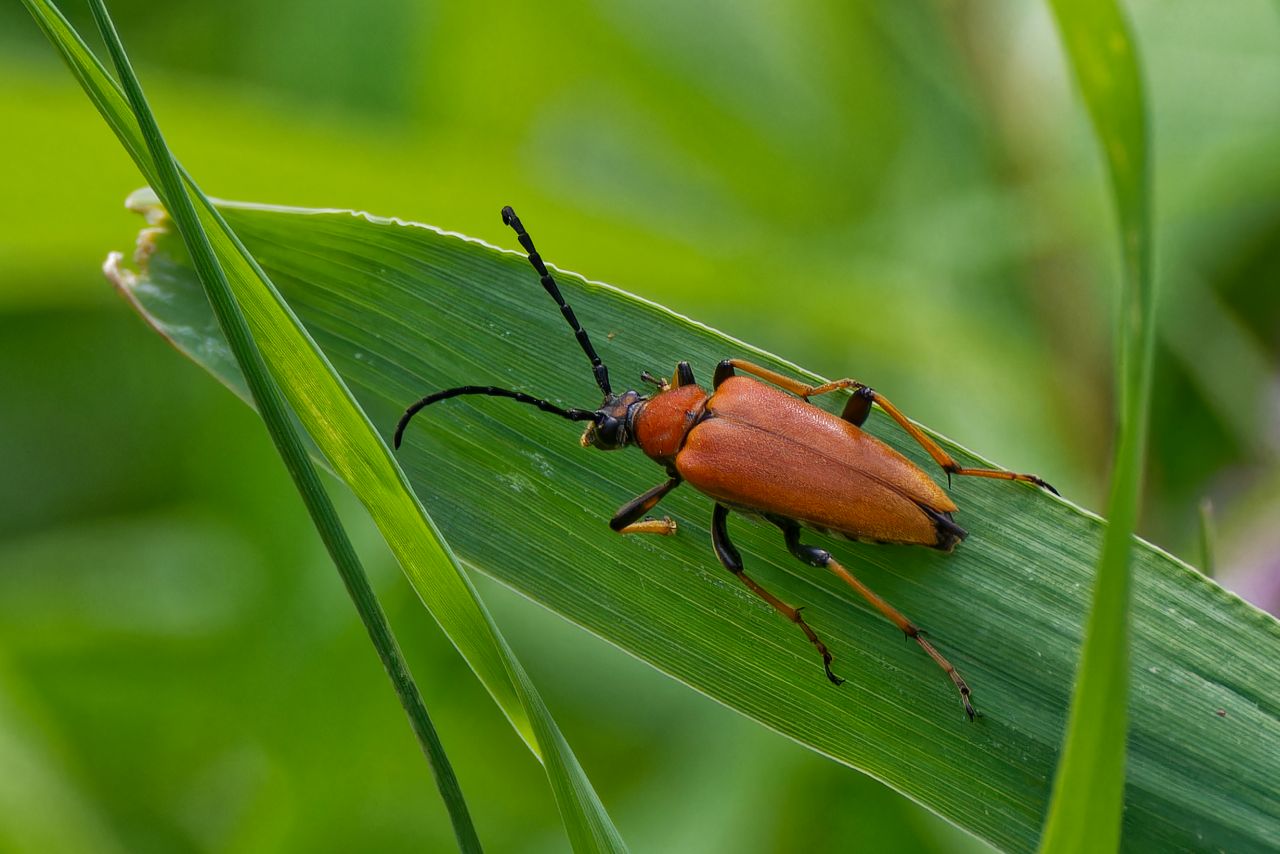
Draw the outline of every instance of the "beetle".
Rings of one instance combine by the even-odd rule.
[[[863,543],[919,545],[949,553],[968,533],[952,519],[957,506],[931,478],[901,454],[861,429],[875,403],[907,432],[949,476],[969,476],[1027,482],[1058,493],[1038,476],[962,466],[882,395],[861,381],[842,379],[815,386],[741,359],[729,358],[716,365],[710,394],[697,384],[689,362],[680,360],[670,381],[643,372],[640,379],[654,389],[648,396],[633,389],[615,395],[606,368],[511,206],[501,210],[502,222],[513,229],[547,293],[554,299],[588,359],[604,400],[597,409],[563,408],[523,392],[489,386],[463,386],[430,393],[407,408],[395,428],[394,445],[398,450],[410,420],[425,407],[456,396],[479,395],[512,399],[573,422],[586,422],[580,444],[611,452],[634,444],[664,469],[669,479],[623,505],[608,522],[619,533],[673,534],[675,521],[645,517],[662,498],[684,482],[713,499],[712,546],[720,562],[756,595],[799,628],[821,656],[827,678],[837,686],[844,681],[831,670],[832,654],[795,607],[774,595],[745,573],[742,557],[729,538],[727,520],[731,512],[762,518],[780,529],[788,551],[807,565],[832,571],[917,644],[951,678],[970,721],[976,714],[968,684],[918,627],[835,560],[828,551],[800,541],[803,527]],[[845,389],[852,393],[839,417],[809,403],[810,398]]]

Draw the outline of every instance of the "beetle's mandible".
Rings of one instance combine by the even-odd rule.
[[[510,398],[566,419],[587,423],[580,443],[608,451],[634,444],[665,469],[669,479],[622,506],[608,523],[615,532],[672,534],[677,526],[671,518],[645,518],[660,500],[680,484],[687,483],[713,500],[712,543],[719,561],[752,591],[800,629],[822,657],[827,678],[837,686],[843,682],[831,669],[832,654],[795,607],[776,597],[745,573],[741,556],[730,540],[726,524],[730,510],[758,517],[780,528],[789,552],[809,565],[831,570],[923,649],[953,681],[970,721],[976,715],[968,684],[910,620],[862,583],[825,550],[800,542],[804,527],[864,542],[920,545],[948,552],[967,535],[951,518],[957,507],[930,477],[892,448],[860,429],[875,403],[898,424],[949,474],[1027,482],[1057,492],[1039,477],[1000,470],[964,468],[884,397],[863,383],[846,378],[815,387],[744,360],[726,359],[717,365],[710,394],[696,384],[689,362],[680,361],[670,382],[643,372],[640,378],[654,389],[647,396],[635,390],[614,394],[607,370],[512,208],[504,207],[501,220],[515,232],[545,290],[555,300],[589,360],[604,400],[597,409],[565,409],[522,392],[488,386],[464,386],[431,393],[407,408],[396,427],[393,444],[399,449],[407,423],[426,406],[456,396],[481,395]],[[808,398],[839,390],[853,392],[839,418],[808,403]]]

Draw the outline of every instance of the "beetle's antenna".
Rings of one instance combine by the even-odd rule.
[[[428,395],[407,408],[397,424],[394,435],[394,448],[399,449],[405,429],[413,416],[426,407],[441,400],[464,395],[481,395],[510,398],[519,402],[535,406],[541,410],[561,417],[571,421],[597,421],[599,417],[595,411],[579,409],[563,409],[543,400],[524,393],[495,387],[475,386],[462,386],[441,391]]]
[[[578,321],[572,309],[563,298],[554,279],[547,269],[543,260],[535,248],[531,238],[512,208],[506,205],[501,212],[503,224],[511,227],[515,232],[521,245],[527,251],[529,261],[539,275],[542,286],[559,306],[563,315],[575,333],[579,344],[591,362],[596,382],[607,398],[612,396],[607,369],[594,349],[587,334]]]

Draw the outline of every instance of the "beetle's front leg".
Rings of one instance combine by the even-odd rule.
[[[823,666],[829,680],[837,686],[846,681],[834,674],[830,667],[832,656],[825,645],[801,617],[801,608],[792,606],[778,598],[745,574],[740,554],[729,540],[726,522],[729,510],[717,502],[714,510],[712,528],[713,546],[721,563],[752,591],[787,619],[797,625],[823,658]]]
[[[673,477],[666,482],[647,491],[621,507],[614,515],[609,524],[614,531],[625,534],[638,533],[650,533],[666,535],[675,533],[677,527],[675,521],[666,516],[661,519],[640,519],[649,511],[668,493],[681,483],[680,477]]]

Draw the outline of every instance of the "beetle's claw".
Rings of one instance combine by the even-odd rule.
[[[1046,481],[1038,477],[1035,477],[1033,482],[1038,486],[1047,490],[1056,496],[1061,497],[1061,493],[1054,487]]]
[[[967,685],[961,679],[957,686],[959,690],[963,706],[966,714],[970,722],[974,721],[976,717],[980,716],[980,712],[976,710],[971,701],[971,691]]]

